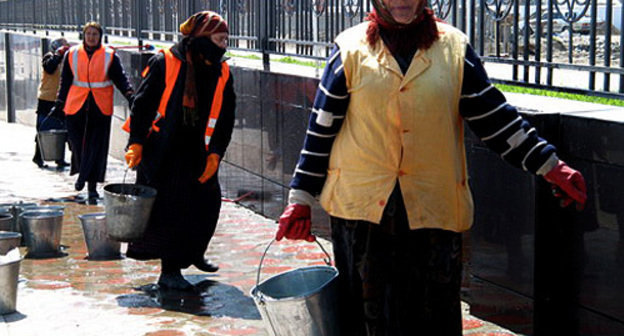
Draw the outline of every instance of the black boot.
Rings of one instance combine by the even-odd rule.
[[[98,199],[99,199],[99,195],[97,191],[96,192],[97,187],[97,183],[95,182],[88,182],[88,204],[91,205],[97,205]]]
[[[80,180],[80,176],[76,181],[74,186],[76,191],[82,191],[84,189],[85,183],[84,181]]]
[[[204,272],[206,272],[213,273],[218,271],[220,267],[216,264],[210,263],[209,260],[204,259],[202,255],[201,259],[195,261],[193,264],[196,268]]]
[[[171,262],[164,259],[161,262],[161,272],[160,276],[158,280],[158,286],[162,289],[187,290],[191,290],[195,287],[183,277],[181,273],[180,268],[176,266]]]

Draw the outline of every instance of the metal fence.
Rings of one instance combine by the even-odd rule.
[[[459,28],[467,34],[473,46],[486,62],[500,66],[501,71],[490,72],[491,77],[497,81],[567,91],[574,91],[596,95],[624,98],[624,56],[621,52],[624,36],[622,32],[624,7],[615,0],[566,0],[429,0],[429,4],[437,16]],[[97,20],[106,28],[108,35],[137,38],[140,44],[145,40],[179,40],[178,25],[196,11],[208,9],[221,13],[230,23],[230,48],[260,52],[268,69],[270,55],[285,55],[316,59],[325,58],[336,35],[344,29],[363,21],[371,6],[368,0],[0,0],[0,28],[19,30],[39,30],[80,31],[83,23]]]

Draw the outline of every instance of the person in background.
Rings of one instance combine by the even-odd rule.
[[[88,22],[83,29],[83,43],[69,49],[64,61],[60,87],[54,109],[65,111],[70,147],[72,151],[70,175],[79,174],[75,183],[75,189],[80,192],[88,183],[88,204],[97,204],[99,196],[97,190],[97,182],[104,182],[107,164],[110,131],[113,109],[113,83],[130,103],[132,99],[133,89],[126,75],[120,60],[115,51],[102,44],[103,29],[97,22]]]
[[[193,265],[204,272],[217,272],[218,266],[205,259],[204,254],[216,228],[221,205],[221,192],[218,176],[218,168],[231,139],[234,123],[235,98],[232,75],[224,58],[229,34],[227,22],[218,14],[210,11],[203,11],[193,15],[180,25],[180,30],[184,37],[181,41],[168,49],[161,51],[150,59],[132,106],[131,115],[125,125],[130,134],[127,151],[125,157],[130,168],[137,167],[137,183],[155,188],[157,195],[144,237],[140,240],[129,244],[126,256],[140,260],[161,259],[161,271],[158,281],[159,288],[186,290],[194,287],[182,275],[180,270]]]
[[[574,203],[581,209],[586,202],[586,188],[583,176],[558,158],[555,148],[542,138],[491,83],[478,57],[468,43],[467,37],[457,29],[436,19],[424,0],[372,0],[374,8],[366,21],[339,34],[319,85],[302,151],[291,182],[288,204],[280,218],[276,238],[315,240],[310,230],[310,208],[319,196],[320,204],[330,215],[331,233],[338,276],[339,310],[341,317],[341,335],[462,335],[460,300],[462,233],[471,227],[473,219],[473,203],[468,181],[464,142],[464,122],[493,150],[514,166],[542,177],[555,186],[564,207]]]
[[[53,115],[49,112],[54,108],[54,105],[59,87],[61,70],[61,64],[65,52],[69,49],[69,45],[65,38],[56,38],[50,44],[50,51],[43,56],[42,62],[43,72],[38,94],[36,130],[41,131],[56,129],[65,129],[65,117],[62,110],[55,110]],[[34,156],[32,160],[40,169],[46,167],[41,154],[37,138],[35,137],[36,146]],[[62,170],[69,165],[64,159],[55,161],[57,170]]]

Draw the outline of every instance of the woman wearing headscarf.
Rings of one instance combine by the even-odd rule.
[[[83,43],[69,49],[65,58],[61,78],[61,83],[54,109],[65,111],[68,133],[68,138],[72,152],[70,175],[79,174],[75,183],[75,189],[80,192],[88,183],[88,204],[97,204],[99,196],[97,190],[97,183],[104,182],[107,164],[111,123],[113,111],[113,85],[125,96],[129,103],[132,99],[133,89],[126,75],[121,62],[115,51],[102,44],[103,30],[99,23],[89,22],[83,27]]]
[[[558,194],[565,206],[575,203],[582,208],[587,198],[583,175],[558,159],[555,148],[541,137],[490,82],[478,57],[468,44],[466,36],[455,28],[436,19],[424,0],[373,0],[374,9],[367,21],[346,30],[337,37],[317,92],[303,148],[290,186],[289,203],[280,218],[276,238],[315,240],[310,231],[310,207],[319,195],[320,204],[331,216],[331,233],[338,276],[338,296],[342,330],[340,335],[462,335],[460,300],[462,233],[470,228],[473,220],[473,205],[468,180],[464,143],[464,122],[492,149],[513,165],[540,176],[558,188]]]
[[[140,240],[129,244],[127,256],[138,260],[161,259],[161,272],[158,283],[161,288],[189,289],[193,287],[182,275],[180,270],[193,265],[204,272],[216,272],[219,268],[205,259],[204,254],[215,230],[221,205],[221,191],[218,179],[218,167],[230,141],[234,123],[235,97],[232,78],[228,65],[223,57],[227,46],[228,28],[227,22],[218,14],[210,11],[203,11],[193,15],[179,27],[185,37],[178,43],[152,57],[143,73],[144,77],[135,97],[128,125],[130,133],[126,158],[129,167],[137,167],[137,183],[153,187],[158,191],[145,236]]]
[[[36,112],[37,116],[36,127],[37,131],[42,131],[54,129],[65,129],[65,117],[63,111],[54,109],[53,113],[50,113],[55,105],[55,102],[59,88],[63,57],[65,53],[69,48],[69,44],[66,39],[61,37],[53,40],[50,44],[50,51],[43,56],[42,63],[43,72],[38,92],[38,103]],[[39,147],[38,139],[35,137],[36,147],[33,162],[41,168],[45,166]],[[68,166],[64,159],[56,160],[57,170],[61,170]]]

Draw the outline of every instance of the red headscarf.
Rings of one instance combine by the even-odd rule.
[[[225,32],[229,32],[228,25],[224,18],[215,12],[209,11],[203,11],[195,14],[188,18],[185,22],[180,25],[180,31],[183,35],[196,37],[199,36],[209,36],[214,33]]]
[[[223,32],[229,33],[228,25],[225,19],[215,12],[209,11],[202,11],[195,14],[188,18],[185,22],[180,25],[180,32],[184,35],[192,38],[201,37],[208,37],[213,34]],[[185,86],[183,100],[183,107],[187,110],[194,114],[198,98],[195,80],[195,74],[194,65],[190,54],[187,50],[186,58],[187,62]]]
[[[372,47],[378,41],[380,28],[387,32],[388,41],[388,47],[392,53],[404,50],[423,49],[428,49],[438,38],[438,32],[436,24],[436,19],[431,9],[425,7],[425,1],[422,0],[420,6],[416,12],[417,14],[414,20],[407,24],[398,23],[392,16],[383,3],[383,0],[371,0],[374,8],[368,15],[366,19],[370,21],[367,31],[367,40]]]

